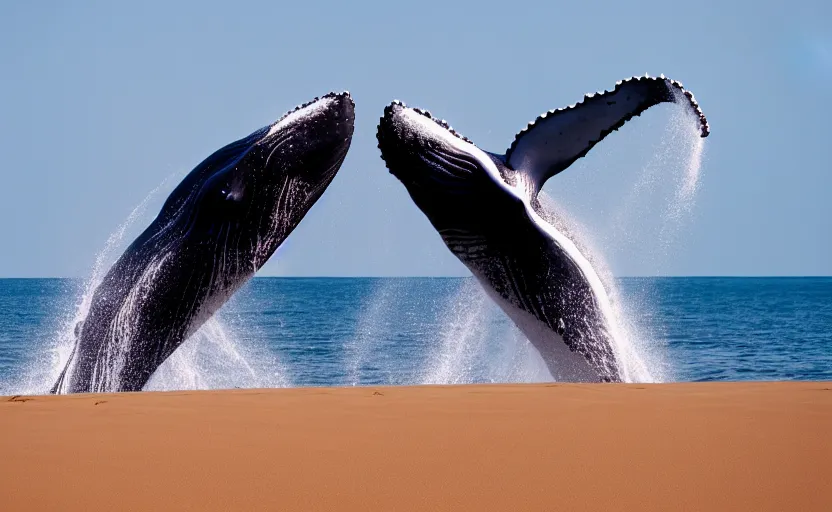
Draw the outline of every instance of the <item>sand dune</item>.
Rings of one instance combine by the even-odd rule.
[[[322,388],[0,398],[0,508],[4,510],[255,510],[832,510],[832,383],[722,383],[716,384],[608,385],[490,385],[435,387]]]

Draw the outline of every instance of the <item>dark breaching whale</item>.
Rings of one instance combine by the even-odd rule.
[[[545,219],[536,196],[547,179],[563,171],[611,132],[655,104],[672,101],[688,106],[698,120],[702,138],[709,134],[709,125],[691,94],[675,81],[647,76],[620,81],[612,91],[587,95],[581,103],[545,113],[518,134],[505,155],[485,152],[428,112],[395,102],[386,108],[378,128],[379,148],[390,172],[404,184],[414,202],[422,210],[450,250],[470,269],[492,299],[500,306],[540,352],[554,378],[560,381],[621,381],[624,377],[616,351],[614,318],[604,284],[573,242]]]
[[[171,193],[157,217],[115,263],[94,292],[88,317],[76,327],[76,344],[67,366],[52,389],[52,393],[139,391],[154,372],[176,348],[218,310],[237,289],[254,275],[288,236],[329,185],[341,165],[350,146],[354,128],[354,105],[349,93],[332,93],[295,108],[280,120],[222,148],[200,163]]]

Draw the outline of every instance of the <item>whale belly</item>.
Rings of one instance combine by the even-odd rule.
[[[600,377],[598,373],[581,354],[571,351],[560,335],[543,322],[517,306],[495,291],[492,285],[485,279],[473,273],[487,294],[507,315],[538,351],[546,364],[554,380],[560,382],[600,382]]]

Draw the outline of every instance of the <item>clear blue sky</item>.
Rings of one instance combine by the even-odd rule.
[[[4,196],[0,204],[0,276],[85,276],[104,241],[140,201],[172,173],[178,178],[215,149],[272,121],[296,104],[331,90],[350,89],[357,103],[356,129],[351,151],[333,185],[263,271],[262,275],[466,275],[398,183],[387,172],[376,148],[375,127],[385,105],[395,98],[430,109],[487,150],[502,152],[520,127],[544,110],[574,103],[586,92],[612,87],[617,79],[646,72],[674,77],[694,91],[711,123],[700,192],[692,214],[658,264],[653,256],[661,250],[638,230],[661,215],[663,205],[646,196],[617,242],[604,253],[619,275],[832,275],[832,105],[832,9],[829,2],[457,2],[424,0],[395,6],[388,2],[304,2],[4,2],[0,10],[0,148]],[[545,188],[568,205],[579,220],[603,234],[651,157],[673,108],[661,106],[646,112]],[[152,204],[156,209],[177,180],[171,180]]]

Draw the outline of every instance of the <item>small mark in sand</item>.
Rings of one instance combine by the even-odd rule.
[[[16,395],[9,398],[8,402],[15,402],[24,403],[31,400],[35,400],[32,398],[25,398],[20,395]]]
[[[98,401],[93,404],[95,405],[98,406],[96,405],[107,403],[107,401],[105,400],[101,401]]]
[[[378,391],[374,391],[373,396],[384,396],[383,393],[382,393]]]

